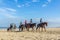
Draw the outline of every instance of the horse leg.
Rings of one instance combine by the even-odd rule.
[[[29,31],[29,27],[27,25],[27,31]]]
[[[27,31],[29,31],[29,28],[27,28]]]
[[[20,32],[20,27],[19,30]]]
[[[20,33],[22,30],[22,26],[20,26],[19,29]]]
[[[44,27],[45,32],[46,32],[46,28]]]
[[[43,31],[43,27],[41,27],[41,33]]]
[[[27,28],[29,29],[27,29],[29,32],[30,25],[29,24]]]
[[[23,28],[21,28],[21,31],[23,31]]]
[[[36,29],[36,33],[38,28],[38,26]]]
[[[23,32],[23,27],[22,30]]]
[[[13,28],[11,28],[10,31],[13,31]]]
[[[22,32],[22,27],[21,30]]]
[[[22,32],[23,30],[23,25],[22,27]]]
[[[39,28],[39,33],[40,31],[40,26]]]
[[[23,31],[23,27],[22,25],[21,31]]]
[[[34,32],[34,27],[32,27],[32,31]]]
[[[9,31],[9,28],[6,30]]]

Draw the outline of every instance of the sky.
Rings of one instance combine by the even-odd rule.
[[[40,18],[44,19],[43,20],[44,23],[45,21],[48,22],[48,27],[60,27],[60,0],[0,0],[0,27],[9,27],[10,22],[11,23],[14,23],[18,26],[22,20],[23,24],[24,24],[24,20],[27,20],[29,22],[32,17],[33,21],[34,22],[39,23]]]

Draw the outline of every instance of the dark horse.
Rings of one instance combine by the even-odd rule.
[[[14,27],[13,26],[11,23],[9,28],[7,28],[7,31],[12,31],[10,30]]]
[[[10,27],[6,29],[8,30],[6,31],[12,31],[16,29],[16,24],[12,25],[14,24],[10,24]]]
[[[47,26],[47,22],[45,22],[41,23],[37,24],[36,32],[39,27],[39,31],[40,29],[41,27],[43,32],[43,27],[46,32],[46,30],[45,26]]]
[[[19,24],[19,31],[23,31],[24,25],[25,24],[21,24],[20,26]]]
[[[32,31],[34,31],[34,25],[36,28],[36,23],[31,23],[33,24],[29,23],[27,25],[26,23],[26,28],[28,32],[30,27],[31,29],[32,27]]]

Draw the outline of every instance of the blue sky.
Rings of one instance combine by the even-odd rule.
[[[34,22],[39,23],[39,19],[42,18],[43,18],[43,21],[47,21],[49,23],[49,27],[56,27],[60,26],[60,0],[0,0],[0,27],[8,27],[10,23],[16,23],[18,26],[21,20],[24,24],[24,20],[26,19],[29,23],[29,21],[32,17],[33,21]]]

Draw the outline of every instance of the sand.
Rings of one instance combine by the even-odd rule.
[[[21,32],[17,32],[19,31],[13,32],[7,32],[7,31],[2,29],[1,31],[0,29],[0,40],[60,40],[60,28],[47,28],[47,31],[45,32],[38,32],[40,31],[36,32],[37,31],[31,32],[32,31],[28,32],[27,31]]]

